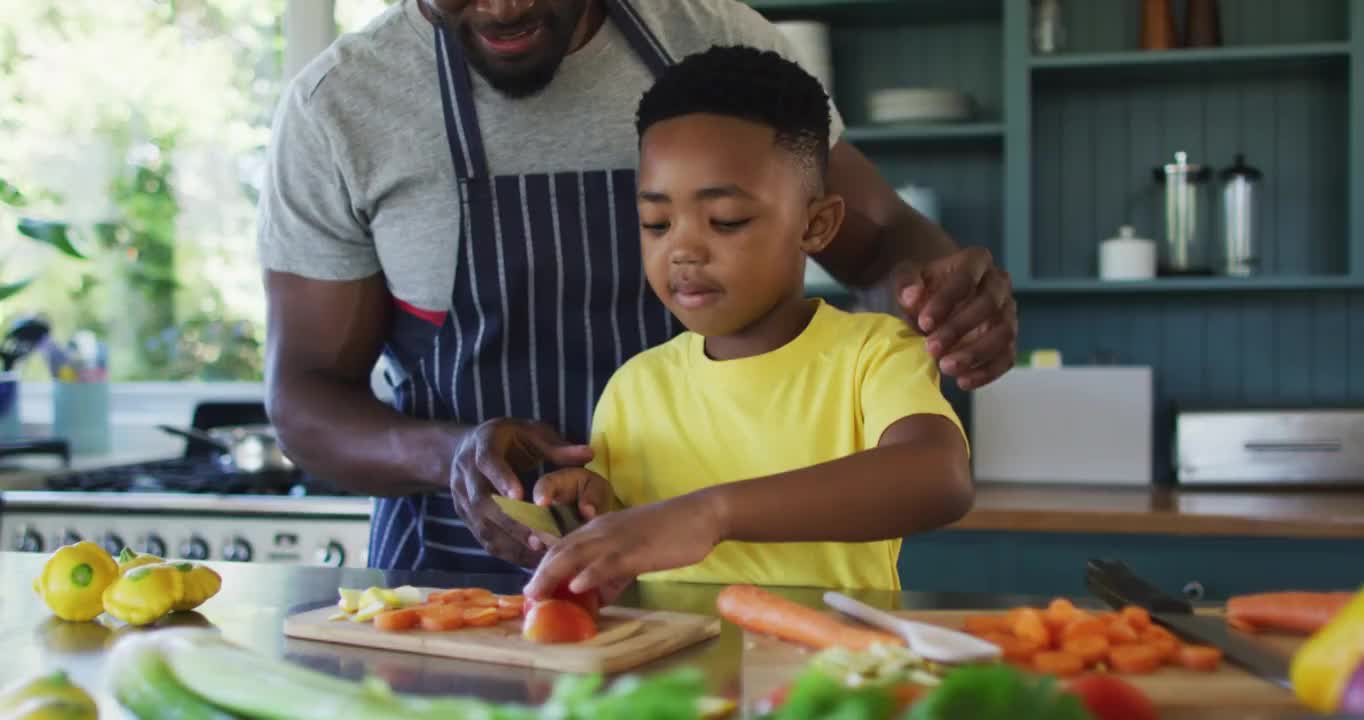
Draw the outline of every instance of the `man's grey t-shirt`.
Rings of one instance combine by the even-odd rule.
[[[444,312],[450,307],[461,218],[454,169],[447,143],[438,86],[433,30],[413,0],[401,0],[359,32],[343,36],[300,73],[285,93],[274,124],[269,170],[260,206],[258,247],[265,268],[323,280],[352,280],[383,272],[392,296],[419,308]],[[654,79],[615,24],[608,20],[585,46],[566,57],[551,85],[532,97],[515,100],[502,96],[472,71],[475,101],[490,171],[496,175],[635,168],[638,158],[634,121],[638,100]],[[752,9],[735,0],[633,0],[635,9],[675,60],[715,45],[744,44],[796,57],[780,32]],[[835,110],[831,138],[838,139],[843,125]]]

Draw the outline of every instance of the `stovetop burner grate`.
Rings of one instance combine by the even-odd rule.
[[[252,474],[225,470],[212,457],[183,457],[139,463],[128,464],[50,476],[46,480],[47,489],[55,491],[99,492],[133,492],[286,495],[298,496],[315,495],[341,496],[350,494],[300,472],[265,472]]]

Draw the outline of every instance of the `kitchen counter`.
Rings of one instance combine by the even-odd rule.
[[[953,528],[965,530],[1211,536],[1364,539],[1364,491],[1254,490],[1180,490],[1168,488],[1109,488],[1092,486],[978,484],[973,510]]]
[[[467,575],[430,572],[391,572],[257,564],[209,563],[223,575],[223,590],[183,622],[217,625],[228,639],[264,654],[279,656],[330,674],[356,679],[370,673],[383,678],[399,691],[417,693],[468,694],[499,701],[540,702],[547,696],[556,675],[550,672],[284,638],[280,627],[290,613],[335,602],[337,586],[364,587],[371,585],[482,586],[503,593],[519,592],[525,579],[519,576]],[[0,638],[6,649],[0,656],[0,680],[26,676],[45,668],[64,667],[77,683],[96,694],[104,718],[127,717],[103,688],[103,663],[106,648],[124,634],[143,631],[88,623],[69,624],[56,620],[29,588],[47,556],[0,552]],[[721,636],[640,668],[644,673],[690,663],[705,672],[714,693],[741,698],[742,640],[738,629],[726,623]],[[882,608],[1000,608],[1030,600],[1019,597],[955,594],[871,592],[853,594]],[[712,614],[718,585],[660,585],[644,590],[632,589],[618,604]],[[815,590],[781,590],[782,594],[813,606],[820,603],[820,593]]]

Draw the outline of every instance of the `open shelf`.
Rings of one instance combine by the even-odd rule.
[[[844,134],[844,138],[853,143],[886,143],[946,140],[1002,139],[1004,128],[1003,123],[993,122],[970,122],[966,123],[913,123],[874,125],[863,125],[848,127]]]
[[[1269,63],[1281,67],[1286,63],[1310,63],[1348,58],[1351,51],[1349,43],[1340,42],[1186,49],[1160,51],[1135,51],[1061,54],[1031,57],[1030,63],[1034,71],[1087,70],[1157,66],[1177,66]]]
[[[1093,278],[1040,279],[1016,283],[1014,289],[1017,294],[1108,294],[1131,293],[1186,293],[1300,291],[1331,289],[1364,289],[1364,279],[1345,275],[1315,276],[1194,277],[1165,277],[1148,280],[1110,281]]]
[[[892,21],[897,22],[929,23],[942,21],[987,18],[1000,18],[1002,3],[1011,0],[745,0],[746,4],[773,20],[804,19],[880,23]]]

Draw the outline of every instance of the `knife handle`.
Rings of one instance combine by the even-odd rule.
[[[1152,613],[1191,614],[1194,608],[1185,600],[1168,595],[1155,586],[1133,573],[1127,565],[1119,561],[1107,559],[1092,559],[1087,563],[1086,584],[1091,593],[1113,608],[1119,608],[1125,605],[1133,605],[1141,607]]]

